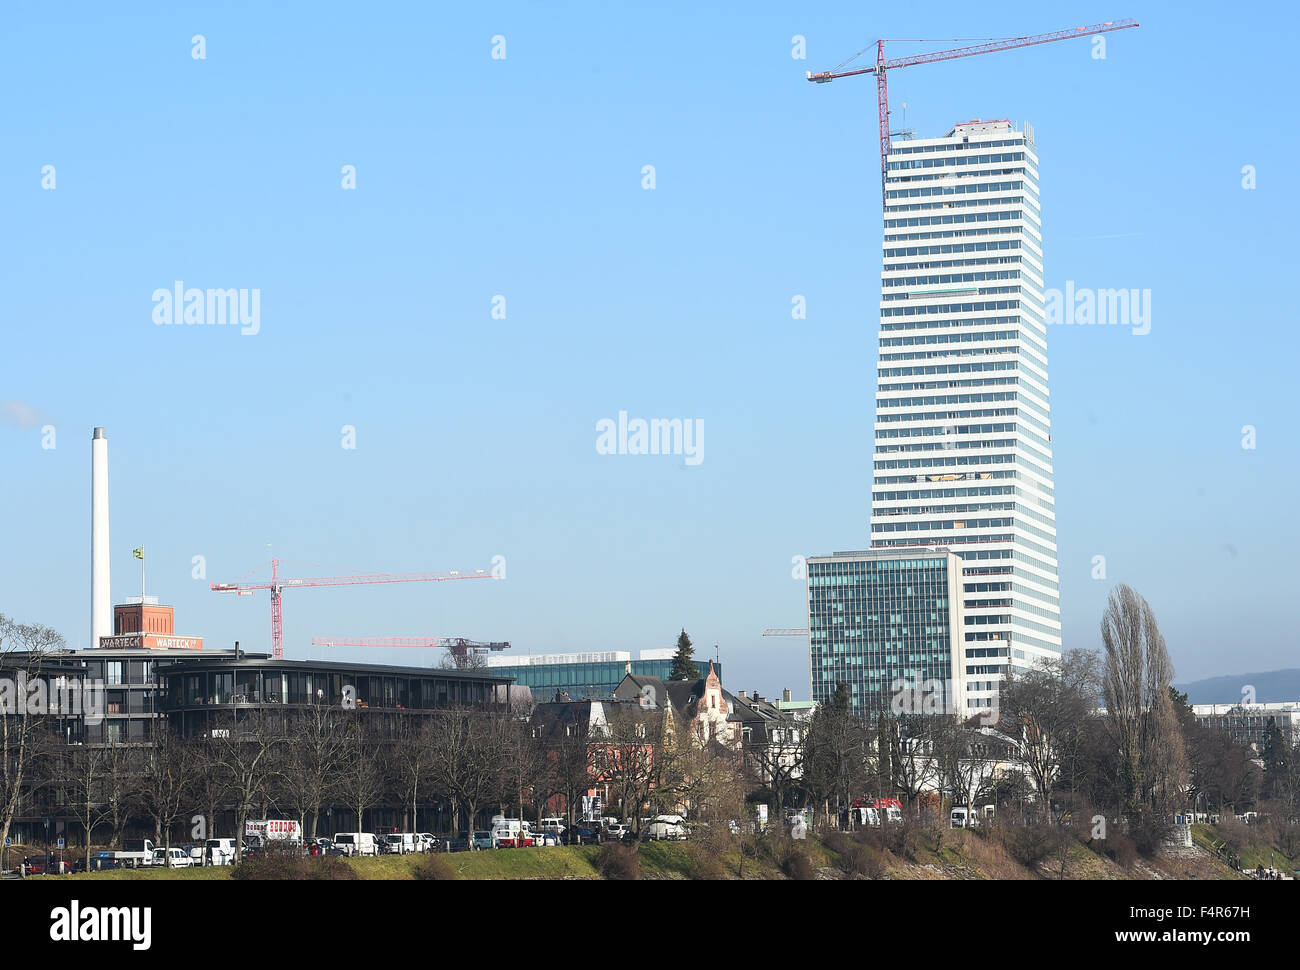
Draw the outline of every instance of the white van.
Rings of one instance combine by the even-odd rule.
[[[384,837],[388,852],[398,854],[411,854],[419,851],[418,836],[412,833],[390,833]]]
[[[562,817],[546,817],[540,819],[538,826],[539,830],[553,833],[558,837],[562,835],[567,828],[565,821]]]
[[[237,847],[235,839],[207,839],[204,845],[203,852],[203,860],[205,865],[231,865],[235,864]]]
[[[979,827],[980,822],[980,814],[978,809],[969,809],[965,806],[954,806],[950,814],[950,827],[954,829]]]
[[[346,856],[377,856],[378,849],[374,834],[361,832],[352,833],[337,833],[332,837],[332,841],[336,847],[341,848]]]
[[[643,838],[655,840],[684,840],[690,835],[684,819],[681,815],[658,815],[643,830]]]

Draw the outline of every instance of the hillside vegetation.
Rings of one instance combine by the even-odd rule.
[[[1152,857],[1141,856],[1119,840],[1089,842],[1069,832],[1007,827],[980,832],[917,826],[897,826],[890,832],[831,833],[799,842],[781,838],[721,838],[716,845],[699,842],[642,844],[639,848],[579,846],[336,860],[323,872],[319,868],[248,870],[242,875],[254,878],[359,878],[365,880],[444,879],[874,879],[978,880],[1037,879],[1249,879],[1228,863],[1229,854],[1240,853],[1243,867],[1272,864],[1284,872],[1294,873],[1294,861],[1277,847],[1255,838],[1246,827],[1197,825],[1191,848],[1165,848]],[[104,880],[230,880],[235,869],[212,868],[124,870],[41,879]]]

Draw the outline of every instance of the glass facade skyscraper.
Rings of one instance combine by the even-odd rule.
[[[887,161],[874,465],[870,530],[872,549],[950,549],[963,560],[963,650],[967,711],[990,707],[1007,671],[1060,653],[1061,638],[1037,154],[1031,128],[1018,132],[1008,121],[959,123],[945,138],[895,141]]]
[[[961,560],[945,550],[907,549],[836,553],[807,559],[808,611],[812,701],[821,704],[829,701],[841,681],[848,687],[852,709],[859,715],[890,709],[901,691],[918,691],[928,683],[940,685],[943,710],[955,710],[965,695],[965,679],[962,659]]]

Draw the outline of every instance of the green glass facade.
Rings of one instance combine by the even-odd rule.
[[[944,694],[939,698],[947,710],[960,703],[964,684],[960,660],[960,560],[945,551],[902,553],[870,551],[809,558],[807,564],[811,698],[819,704],[830,701],[839,682],[847,684],[854,713],[862,714],[891,709],[902,687],[920,688],[928,681],[937,683]]]
[[[634,675],[669,680],[672,666],[672,659],[533,664],[510,666],[492,664],[491,670],[492,675],[513,678],[516,684],[530,687],[537,702],[553,701],[556,691],[564,690],[572,700],[605,698],[610,696],[626,674],[628,662]],[[697,656],[697,664],[703,674],[707,667],[707,659],[701,663]],[[721,665],[715,662],[715,669],[721,677]]]

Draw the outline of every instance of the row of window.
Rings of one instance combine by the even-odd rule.
[[[1024,151],[948,156],[930,158],[915,158],[890,161],[888,165],[889,170],[904,170],[925,169],[936,167],[945,167],[1016,161],[1024,161],[1026,157]],[[891,159],[899,152],[890,152]]]
[[[950,243],[934,245],[885,248],[882,255],[887,259],[892,258],[913,257],[931,255],[953,255],[963,253],[1009,250],[1017,250],[1021,248],[1020,239],[986,242],[975,242],[955,244]]]
[[[935,284],[944,284],[998,280],[1020,279],[1020,270],[987,270],[978,272],[933,274],[921,276],[891,277],[882,280],[882,287],[914,287]]]
[[[953,199],[949,201],[932,201],[903,204],[892,202],[887,203],[886,215],[890,215],[900,212],[972,207],[977,206],[996,206],[1000,205],[1015,206],[1028,206],[1028,200],[1023,196],[1010,196],[984,199]],[[1031,211],[1026,208],[1022,210],[1027,214]]]
[[[1007,147],[1026,148],[1027,144],[1024,134],[1016,134],[1014,138],[1007,139],[970,141],[970,136],[964,136],[961,142],[952,141],[929,145],[915,146],[904,144],[891,146],[888,158],[892,159],[901,155],[954,151],[958,152],[979,151],[992,148]]]

